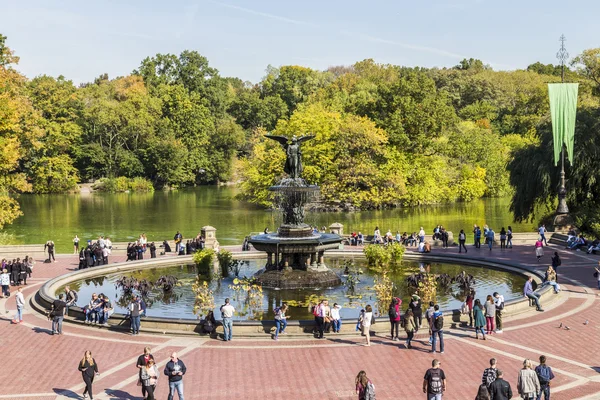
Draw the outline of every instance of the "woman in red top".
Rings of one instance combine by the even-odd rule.
[[[389,307],[389,312],[388,312],[390,320],[391,328],[391,339],[397,341],[399,340],[399,328],[401,317],[401,308],[402,300],[396,297],[394,297]]]
[[[544,254],[543,247],[543,242],[541,237],[538,237],[538,239],[535,244],[535,251],[537,259],[538,263]]]

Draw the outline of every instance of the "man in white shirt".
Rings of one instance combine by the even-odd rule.
[[[222,315],[223,320],[224,336],[224,341],[230,341],[232,336],[232,317],[235,312],[235,308],[230,304],[230,298],[225,298],[225,304],[221,306],[220,310]]]
[[[545,234],[547,231],[545,227],[545,225],[541,225],[538,231],[541,239],[544,243],[545,246],[548,246],[547,241],[545,237]]]
[[[504,300],[505,302],[503,295],[502,295],[497,292],[493,293],[495,308],[496,306],[496,313],[495,317],[496,323],[496,333],[502,333],[502,315],[504,307]]]

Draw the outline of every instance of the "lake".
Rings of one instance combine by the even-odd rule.
[[[213,225],[217,230],[217,238],[222,245],[240,244],[250,232],[261,232],[267,227],[273,231],[280,225],[280,212],[267,210],[234,199],[237,189],[230,187],[206,186],[167,192],[107,194],[103,193],[60,195],[22,195],[18,199],[24,215],[2,231],[12,236],[14,244],[39,244],[51,239],[55,241],[59,252],[72,252],[72,239],[76,233],[83,240],[94,239],[101,235],[110,236],[114,243],[134,240],[145,232],[149,240],[160,241],[173,238],[176,231],[180,230],[185,238],[195,236],[203,225]],[[497,231],[503,226],[512,225],[514,232],[531,232],[534,228],[533,223],[514,223],[509,208],[510,198],[482,199],[466,203],[461,203],[345,213],[306,213],[306,223],[322,227],[338,221],[344,225],[344,232],[360,231],[371,234],[377,225],[384,233],[389,229],[402,231],[418,231],[422,225],[428,233],[439,223],[456,234],[460,229],[470,230],[475,223],[482,225],[486,223]]]

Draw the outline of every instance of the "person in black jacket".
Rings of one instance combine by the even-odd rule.
[[[156,246],[154,242],[151,242],[149,246],[151,257],[152,258],[156,258]]]
[[[412,309],[415,326],[415,333],[420,329],[422,320],[422,302],[419,296],[415,294],[415,295],[412,296],[411,301],[409,304],[409,308]]]
[[[509,383],[503,379],[503,373],[499,368],[496,372],[497,377],[495,381],[489,386],[490,398],[492,400],[510,400],[513,396],[511,387]]]
[[[92,385],[95,376],[99,375],[98,368],[97,364],[92,356],[91,350],[90,352],[89,350],[84,353],[84,358],[79,362],[78,370],[82,373],[82,377],[84,382],[86,386],[83,393],[83,398],[86,398],[88,394],[90,399],[93,400]]]
[[[168,376],[169,382],[169,391],[168,400],[173,400],[174,392],[177,391],[179,399],[182,400],[183,398],[183,376],[186,372],[186,368],[184,363],[180,360],[179,360],[176,352],[171,353],[170,361],[166,365],[164,371],[164,375]]]

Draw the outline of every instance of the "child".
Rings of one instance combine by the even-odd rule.
[[[361,309],[358,319],[357,318],[356,329],[354,330],[358,331],[361,330],[361,323],[365,313],[365,309]]]
[[[334,303],[332,308],[331,309],[331,314],[333,331],[334,333],[338,333],[340,332],[341,324],[341,319],[339,310],[342,308],[338,303]]]

